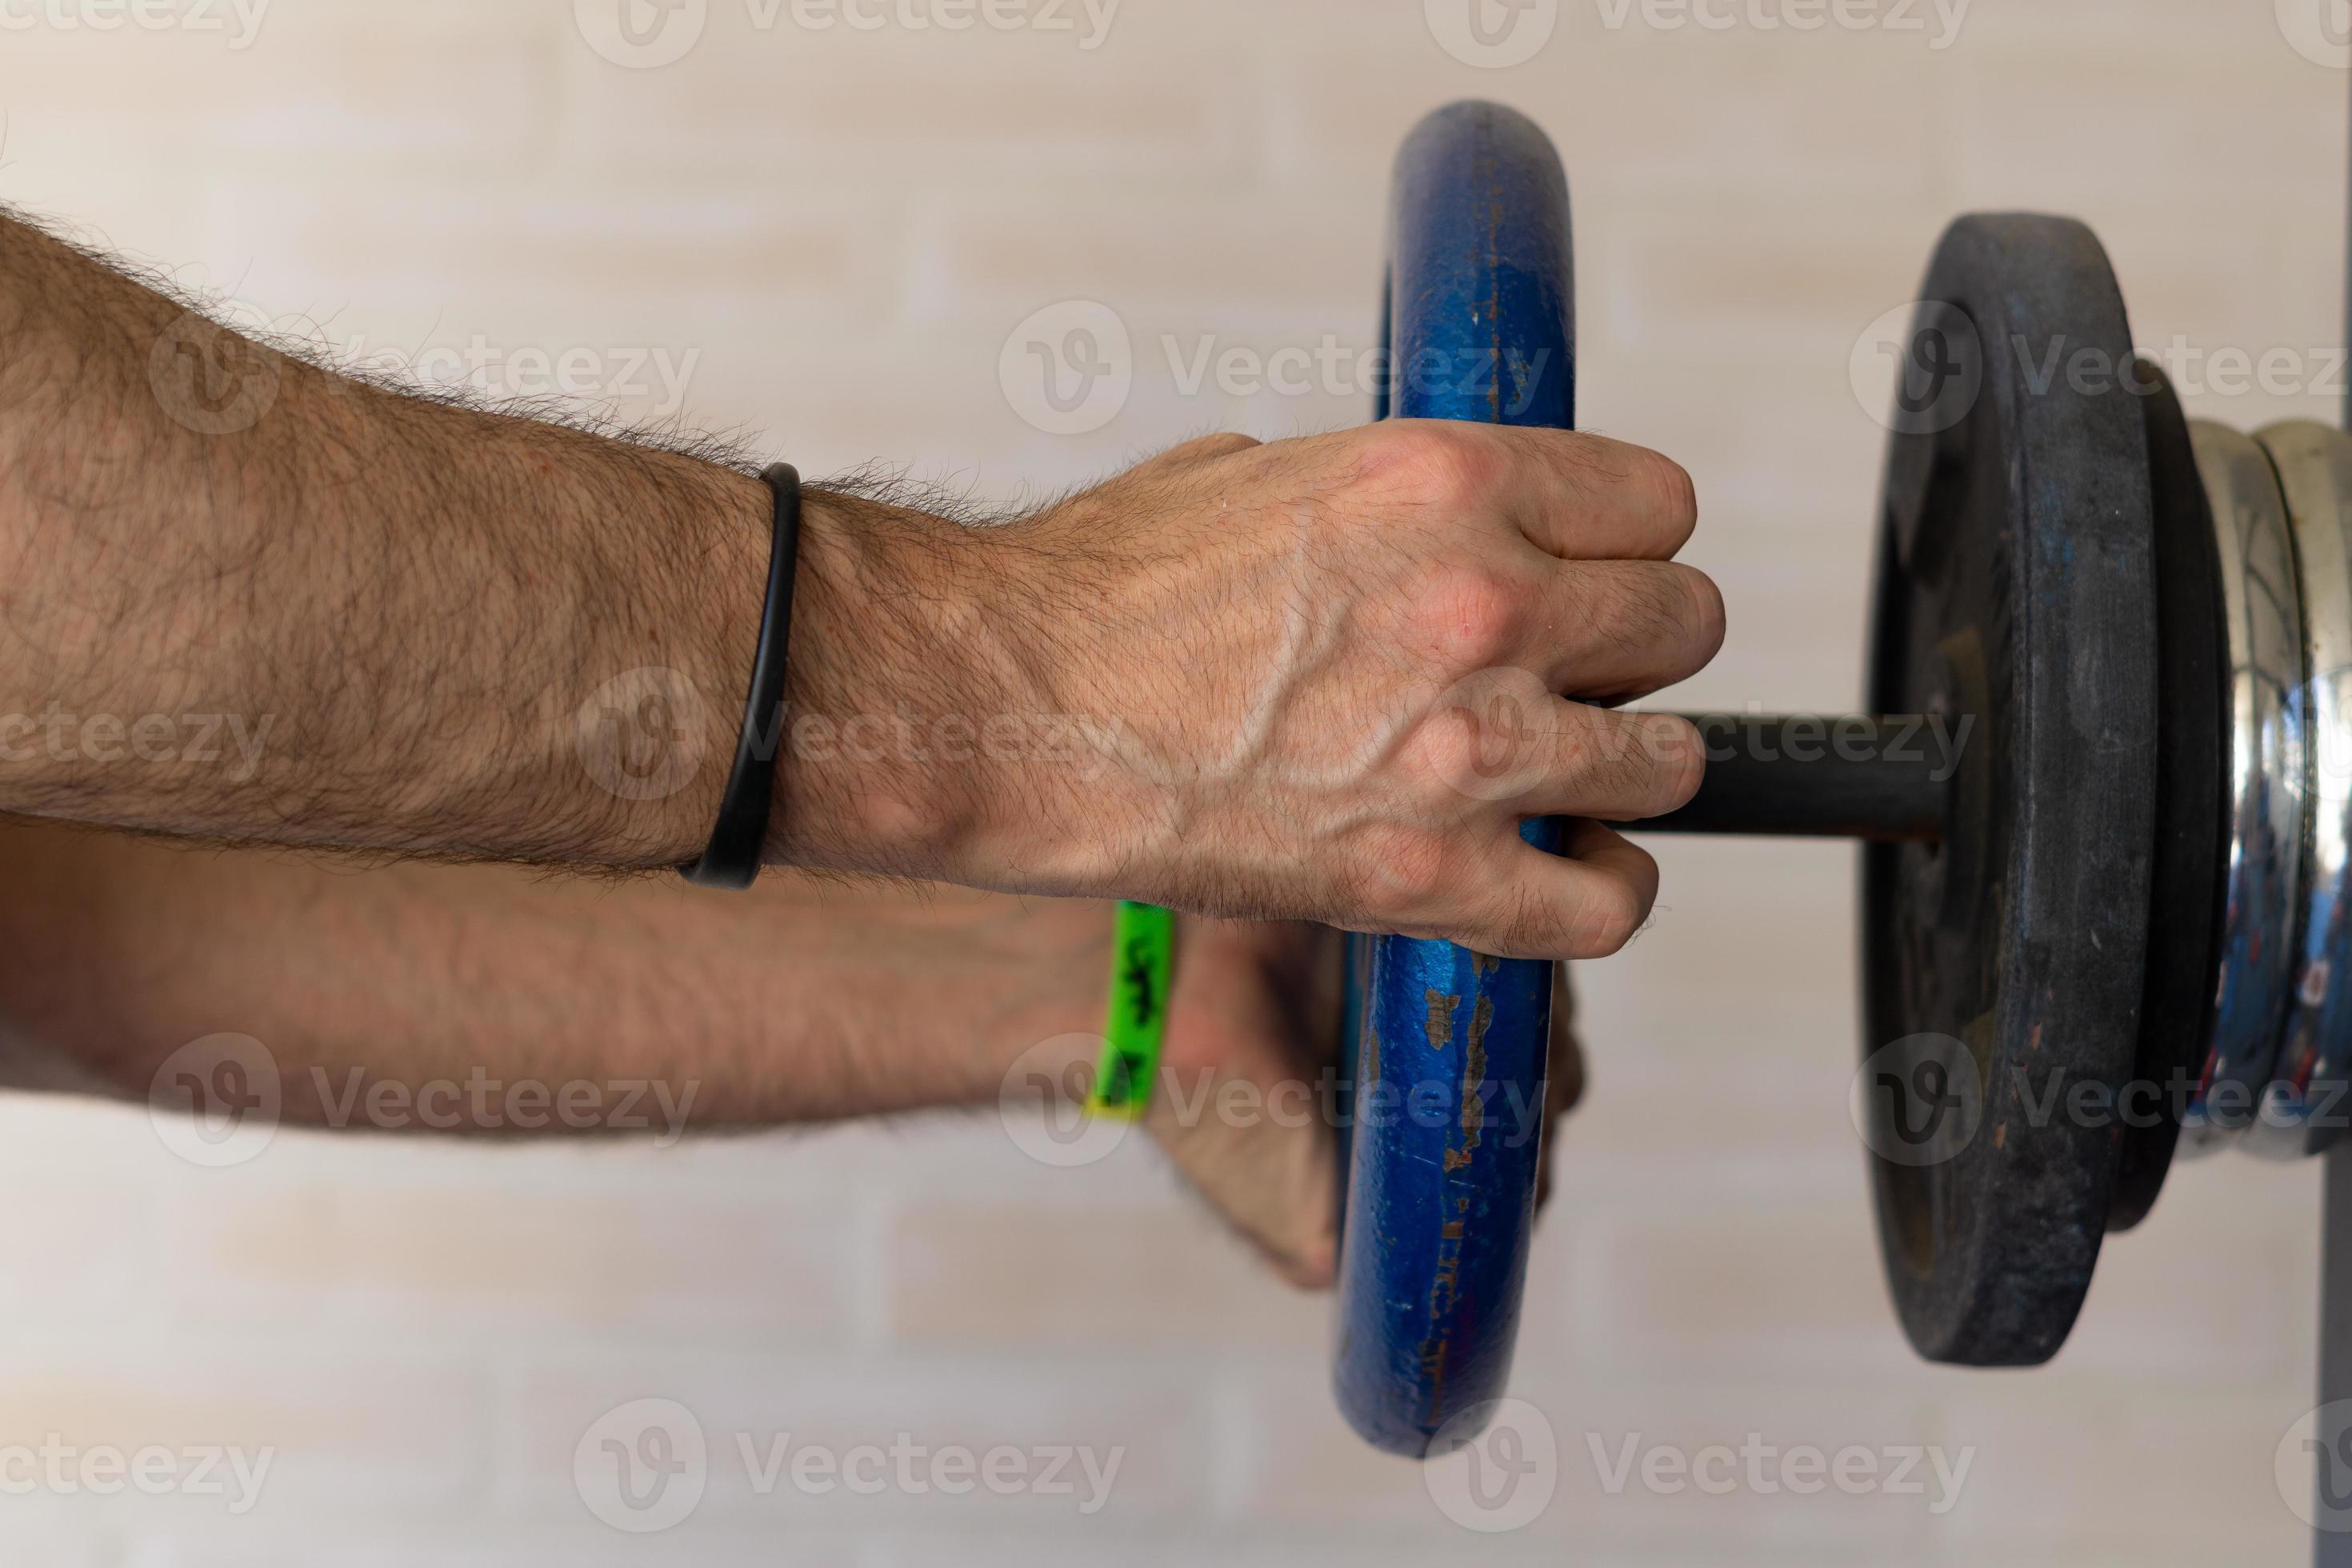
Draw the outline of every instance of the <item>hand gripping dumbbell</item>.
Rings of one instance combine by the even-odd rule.
[[[2136,357],[2120,289],[2096,237],[2071,219],[2016,215],[1962,217],[1944,236],[1904,341],[1880,514],[1864,717],[1697,716],[1711,762],[1698,798],[1643,831],[1819,837],[1861,840],[1864,1067],[1857,1080],[1890,1290],[1913,1346],[1928,1360],[1972,1365],[2037,1365],[2057,1352],[2079,1311],[2102,1239],[2147,1214],[2179,1147],[2313,1155],[2340,1137],[2352,1096],[2352,440],[2329,426],[2293,422],[2252,436],[2188,420],[2160,369]],[[1545,964],[1487,959],[1445,944],[1385,937],[1352,944],[1348,1028],[1357,1102],[1345,1202],[1335,1386],[1343,1411],[1369,1442],[1409,1455],[1474,1429],[1507,1379],[1531,1229],[1538,1138],[1497,1136],[1513,1107],[1541,1106],[1550,990]],[[1567,428],[1574,417],[1573,283],[1567,189],[1555,153],[1533,123],[1498,106],[1465,102],[1433,113],[1408,138],[1395,174],[1387,328],[1395,414]],[[1435,1083],[1445,1115],[1361,1114],[1368,1099]],[[1898,743],[1925,724],[1962,742],[1952,760]],[[1424,358],[1475,374],[1416,376]],[[1529,823],[1529,841],[1556,847],[1555,825]]]

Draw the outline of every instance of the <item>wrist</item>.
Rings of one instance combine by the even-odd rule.
[[[1045,1088],[1071,1102],[1082,1099],[1097,1057],[1109,996],[1109,970],[1114,922],[1111,906],[1093,900],[1021,900],[945,886],[874,885],[845,904],[837,886],[812,883],[836,931],[845,914],[856,920],[869,899],[876,909],[865,930],[828,937],[845,947],[840,969],[854,975],[874,967],[876,1015],[904,1017],[903,1045],[893,1052],[887,1109],[994,1102],[1011,1083],[1016,1095]]]
[[[672,515],[661,521],[668,542],[645,559],[591,563],[588,574],[611,586],[610,602],[588,605],[582,630],[588,651],[580,663],[584,694],[566,742],[610,805],[596,858],[622,865],[667,868],[698,858],[712,835],[745,716],[745,704],[761,626],[772,542],[773,493],[761,479],[666,456],[646,461],[677,462],[679,470],[646,493]]]
[[[1114,905],[1096,900],[1024,900],[1020,905],[1027,963],[1012,967],[1002,990],[1003,1023],[990,1031],[980,1098],[1001,1097],[1015,1073],[1032,1081],[1015,1090],[1050,1082],[1058,1097],[1072,1105],[1082,1104],[1094,1082],[1111,996],[1110,972],[1115,925]],[[1006,911],[994,907],[989,917],[1003,923]]]
[[[1078,763],[1079,739],[1043,699],[1052,631],[1015,526],[977,527],[852,496],[814,490],[806,494],[777,812],[771,828],[770,859],[806,866],[892,874],[1002,889],[1071,891],[1038,871],[1057,858],[1064,784],[1038,764],[1059,750]]]

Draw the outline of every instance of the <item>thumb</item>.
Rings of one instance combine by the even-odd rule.
[[[1194,1189],[1286,1279],[1304,1289],[1326,1289],[1336,1273],[1339,1146],[1333,1114],[1340,1008],[1339,937],[1313,926],[1187,920],[1180,937],[1163,1068],[1145,1123]]]

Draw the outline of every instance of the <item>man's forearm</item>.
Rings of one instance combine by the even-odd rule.
[[[189,835],[538,860],[654,866],[689,858],[710,828],[724,768],[683,766],[676,749],[711,746],[666,706],[667,671],[714,702],[740,701],[765,574],[770,494],[758,479],[723,467],[572,430],[394,395],[246,342],[25,225],[0,218],[0,808]],[[599,739],[600,700],[623,730]],[[598,746],[609,748],[614,777],[598,778]]]
[[[553,879],[503,866],[401,865],[358,870],[264,851],[196,848],[51,824],[0,818],[0,863],[10,869],[0,934],[0,1085],[99,1091],[150,1100],[173,1147],[219,1159],[261,1144],[234,1138],[259,1107],[295,1125],[457,1134],[677,1133],[959,1106],[1082,1093],[1101,1047],[1113,921],[1105,905],[781,876],[736,899],[667,881]],[[1323,1117],[1339,1013],[1337,944],[1311,928],[1192,921],[1181,931],[1163,1069],[1144,1125],[1203,1194],[1295,1281],[1328,1283],[1334,1258],[1338,1144]]]
[[[814,490],[800,535],[784,712],[756,715],[760,740],[779,749],[768,860],[1041,895],[1137,898],[1200,914],[1294,920],[1457,941],[1501,956],[1588,957],[1616,951],[1648,916],[1657,868],[1604,826],[1674,810],[1696,790],[1705,755],[1687,722],[1619,708],[1700,668],[1722,640],[1722,601],[1704,574],[1668,562],[1696,520],[1689,476],[1654,453],[1570,433],[1397,420],[1275,445],[1204,437],[1002,527],[970,527],[927,510]],[[26,226],[0,220],[0,809],[197,837],[625,868],[680,864],[706,843],[739,738],[768,568],[772,497],[751,472],[693,456],[382,390],[247,343]],[[1578,818],[1559,858],[1522,838],[1533,816]]]
[[[500,867],[400,866],[358,872],[262,852],[193,849],[23,821],[0,824],[0,862],[10,867],[11,898],[0,903],[0,1017],[91,1069],[121,1092],[144,1098],[161,1064],[189,1042],[223,1032],[252,1037],[268,1051],[289,1121],[366,1126],[425,1127],[436,1103],[453,1131],[520,1131],[508,1090],[594,1085],[571,1126],[624,1127],[667,1106],[698,1128],[811,1121],[991,1100],[1012,1063],[1039,1043],[1100,1027],[1111,922],[1102,906],[779,879],[738,900],[660,882],[608,884],[548,879]],[[443,1087],[476,1083],[499,1086],[487,1106]],[[568,1125],[530,1090],[541,1131]]]

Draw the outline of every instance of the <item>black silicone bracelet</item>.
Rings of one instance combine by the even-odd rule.
[[[710,841],[699,860],[679,868],[686,879],[698,885],[733,890],[748,889],[757,877],[772,813],[777,763],[784,740],[783,700],[801,510],[800,478],[793,466],[778,462],[763,471],[774,497],[773,538],[768,591],[737,752]]]

